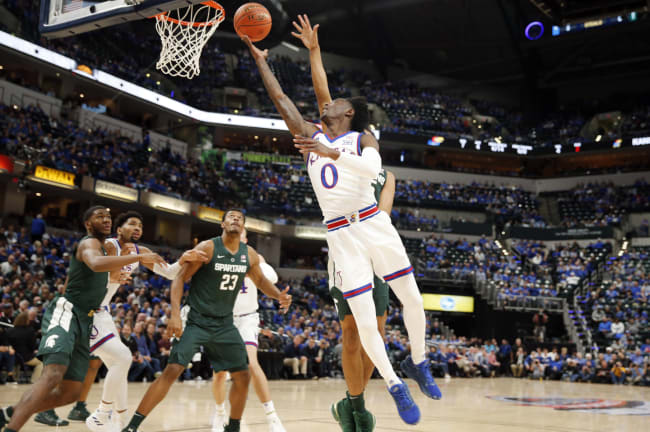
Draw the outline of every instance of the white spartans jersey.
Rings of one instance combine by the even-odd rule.
[[[310,153],[306,163],[309,176],[325,221],[344,215],[349,215],[376,203],[373,189],[371,185],[372,180],[358,176],[349,169],[341,168],[336,161]],[[352,131],[331,140],[324,132],[318,131],[312,137],[328,147],[333,148],[342,153],[349,153],[355,155],[361,155],[361,149],[360,145],[362,133]]]
[[[107,284],[107,292],[100,306],[103,307],[109,305],[112,298],[121,284],[115,283],[110,282],[110,274],[109,277],[109,281]],[[121,256],[121,246],[119,242],[116,238],[110,238],[105,241],[111,242],[115,247],[117,256]],[[133,273],[139,266],[139,262],[137,262],[126,265],[121,269],[130,273],[129,274]],[[136,252],[140,253],[136,244]]]
[[[233,310],[233,315],[244,315],[256,312],[258,309],[258,304],[257,287],[253,281],[250,278],[246,277],[240,291],[237,296]],[[268,264],[264,262],[260,262],[260,266],[265,277],[273,284],[277,283],[278,277],[273,268]]]

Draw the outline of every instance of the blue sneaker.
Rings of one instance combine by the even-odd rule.
[[[403,421],[408,424],[417,424],[420,419],[420,410],[413,400],[407,385],[402,380],[401,384],[396,384],[389,388],[389,392],[393,398],[397,406],[398,412]]]
[[[430,398],[437,400],[442,397],[441,391],[436,384],[433,377],[432,378],[428,359],[419,364],[415,365],[410,354],[406,359],[401,362],[401,370],[410,378],[415,380],[424,394]]]

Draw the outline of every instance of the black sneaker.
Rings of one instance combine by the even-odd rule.
[[[85,403],[81,404],[77,403],[69,413],[67,419],[75,421],[85,421],[91,414],[87,409]]]
[[[38,413],[35,417],[34,420],[39,423],[45,424],[49,426],[66,426],[70,423],[66,420],[59,418],[55,411],[53,409]]]
[[[240,432],[240,426],[238,425],[233,425],[229,423],[224,427],[223,432]]]
[[[6,409],[2,408],[0,408],[0,430],[7,424],[9,423],[9,417],[7,413],[6,414]]]

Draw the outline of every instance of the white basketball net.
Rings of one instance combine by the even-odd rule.
[[[214,33],[219,25],[225,18],[224,10],[219,4],[213,1],[208,1],[182,9],[179,9],[155,16],[156,20],[156,29],[161,38],[162,46],[161,53],[155,68],[168,75],[184,77],[190,80],[200,73],[199,60],[204,46],[207,41]]]

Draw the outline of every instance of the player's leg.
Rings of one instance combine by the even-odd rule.
[[[42,375],[30,389],[24,393],[19,403],[13,406],[12,413],[10,420],[5,431],[18,431],[34,413],[41,412],[71,403],[77,400],[83,383],[79,381],[63,380],[69,366],[63,364],[49,363],[45,365]],[[52,358],[52,361],[59,362],[58,360]]]
[[[352,230],[361,224],[357,223],[346,228],[327,233],[327,240],[330,254],[337,266],[337,276],[341,282],[341,289],[344,298],[347,302],[356,322],[361,343],[363,347],[381,374],[389,388],[401,382],[393,370],[385,348],[383,340],[377,329],[374,300],[372,296],[373,278],[373,272],[367,249],[356,238],[358,233]]]
[[[204,342],[209,343],[209,333],[196,325],[188,324],[185,329],[180,339],[172,347],[167,365],[162,373],[149,387],[131,419],[123,432],[136,432],[143,421],[159,403],[163,400],[174,383],[183,372],[187,365],[191,363],[192,358],[199,348]]]
[[[15,406],[8,427],[9,431],[16,431],[20,429],[32,414],[48,410],[71,403],[78,400],[82,387],[82,383],[88,368],[89,359],[88,330],[90,324],[85,317],[74,314],[72,305],[63,298],[59,298],[56,303],[50,306],[44,315],[42,326],[43,335],[39,348],[38,355],[43,359],[44,367],[43,373],[31,389],[24,394],[19,403]]]
[[[422,392],[430,398],[439,399],[442,395],[431,374],[430,365],[425,353],[426,325],[426,319],[423,306],[423,301],[413,274],[413,268],[398,233],[392,225],[389,216],[381,211],[378,215],[359,224],[362,233],[361,238],[368,242],[375,272],[383,277],[402,304],[404,321],[409,337],[411,346],[411,354],[401,364],[402,371],[408,376],[416,380]]]
[[[224,319],[217,331],[210,331],[206,339],[202,344],[206,355],[214,371],[226,371],[230,372],[232,383],[229,394],[230,412],[228,424],[223,428],[224,432],[239,432],[239,428],[248,393],[248,388],[250,381],[250,375],[248,369],[248,358],[244,343],[238,331],[232,323]]]
[[[89,362],[89,366],[83,382],[80,396],[75,405],[68,414],[68,419],[75,421],[84,421],[90,416],[90,412],[87,409],[86,402],[90,389],[96,378],[98,372],[103,362],[98,358],[92,358]]]
[[[127,422],[128,374],[132,359],[131,351],[120,341],[115,328],[114,336],[107,339],[99,346],[93,348],[93,354],[98,355],[105,364],[108,370],[104,381],[101,400],[99,406],[89,417],[86,422],[87,426],[94,431],[101,431],[110,427],[108,423],[118,423],[121,428]]]
[[[246,350],[248,355],[250,376],[253,386],[258,398],[263,405],[266,417],[272,432],[284,432],[285,430],[275,410],[274,404],[271,398],[267,377],[258,361],[257,354],[257,344],[253,345],[246,341]]]
[[[212,391],[216,406],[216,411],[211,423],[214,428],[222,428],[228,421],[225,404],[227,394],[226,389],[227,376],[228,374],[225,370],[220,372],[215,372],[213,375]]]
[[[248,391],[250,380],[250,376],[249,371],[247,369],[231,372],[232,384],[229,395],[230,409],[229,421],[224,430],[224,432],[239,432],[239,427],[245,406],[246,400],[248,395]]]
[[[362,358],[364,379],[363,382],[363,388],[365,389],[371,378],[374,372],[375,366],[363,349],[361,353]],[[385,335],[385,325],[387,318],[387,314],[385,311],[382,316],[377,316],[377,323],[378,329],[381,335]]]

